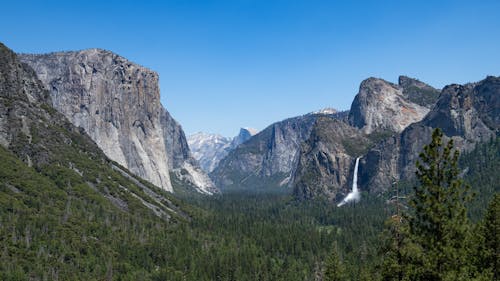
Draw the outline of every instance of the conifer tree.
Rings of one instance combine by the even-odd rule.
[[[483,278],[487,280],[496,280],[500,277],[499,273],[500,263],[500,240],[499,236],[500,232],[500,194],[496,193],[490,203],[483,219],[479,224],[477,229],[475,242],[476,242],[475,248],[473,252],[474,262],[476,269],[478,279]]]
[[[385,229],[382,235],[383,239],[383,243],[380,250],[382,258],[381,271],[380,269],[382,280],[387,281],[398,281],[405,280],[406,273],[405,265],[407,264],[406,255],[406,249],[408,241],[407,237],[408,233],[407,224],[404,223],[403,218],[397,214],[387,220],[385,224]]]
[[[471,198],[468,191],[469,187],[459,177],[458,159],[459,153],[453,149],[453,140],[448,141],[447,145],[443,145],[443,132],[439,129],[434,129],[432,136],[432,141],[425,146],[416,165],[418,169],[416,173],[419,184],[414,187],[414,196],[409,203],[413,210],[407,216],[409,224],[409,236],[413,250],[413,258],[410,262],[406,272],[411,280],[469,280],[469,272],[466,242],[469,226],[466,213],[466,204]]]
[[[327,259],[326,264],[326,266],[324,276],[324,281],[340,281],[345,280],[345,270],[339,255],[338,248],[336,243],[334,243],[333,246],[331,253]]]

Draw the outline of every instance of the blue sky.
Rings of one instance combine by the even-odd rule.
[[[16,52],[36,53],[97,47],[110,50],[160,73],[161,102],[181,124],[188,135],[201,130],[233,137],[244,126],[262,129],[274,122],[326,107],[348,109],[363,79],[373,76],[395,82],[400,74],[412,76],[439,88],[447,84],[473,82],[482,79],[487,75],[500,76],[500,1],[331,1],[299,0],[165,1],[19,1],[2,2],[0,40]]]

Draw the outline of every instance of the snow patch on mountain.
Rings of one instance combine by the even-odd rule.
[[[239,145],[245,142],[258,132],[258,130],[251,128],[241,128],[239,133],[236,137],[232,138],[225,137],[217,134],[214,134],[199,132],[195,134],[188,136],[187,141],[193,156],[199,163],[202,169],[208,173],[214,170],[218,164],[228,153]]]
[[[324,108],[310,113],[311,114],[322,114],[327,115],[339,113],[338,112],[336,109],[332,108]]]

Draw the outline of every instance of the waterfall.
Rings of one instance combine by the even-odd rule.
[[[357,157],[356,160],[354,169],[352,187],[352,191],[336,206],[340,207],[348,203],[353,202],[358,202],[360,199],[360,194],[358,190],[357,183],[357,179],[359,160],[362,157]]]
[[[358,173],[358,169],[360,157],[358,157],[357,159],[356,157],[354,172],[353,176],[352,191],[354,193],[359,193],[358,190],[357,183]]]

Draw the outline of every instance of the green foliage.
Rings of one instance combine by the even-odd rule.
[[[459,176],[458,159],[459,153],[453,149],[453,141],[451,140],[444,146],[442,139],[443,135],[440,129],[434,129],[431,143],[425,146],[417,164],[417,178],[419,182],[414,188],[414,192],[410,201],[411,210],[401,217],[396,215],[397,220],[386,228],[390,238],[382,249],[383,255],[382,276],[384,280],[470,280],[477,273],[472,266],[470,252],[471,244],[470,223],[467,217],[467,204],[471,199],[469,192],[469,187]]]
[[[434,266],[426,256],[436,252],[424,250],[419,238],[410,239],[409,221],[396,216],[388,221],[384,234],[380,236],[385,218],[387,205],[380,198],[365,194],[360,204],[338,208],[326,201],[294,201],[290,195],[275,193],[234,193],[212,198],[190,196],[187,203],[162,193],[169,201],[191,215],[190,221],[180,218],[170,222],[159,219],[133,197],[123,192],[119,186],[125,186],[139,195],[143,192],[106,165],[95,166],[96,159],[61,147],[60,164],[69,159],[83,174],[57,163],[31,169],[5,149],[0,150],[0,280],[25,280],[30,276],[36,279],[85,280],[161,280],[313,280],[318,276],[334,275],[337,280],[377,280],[379,274],[386,280],[416,280],[425,268]],[[476,271],[469,279],[490,280],[493,272],[492,262],[494,229],[490,225],[497,225],[498,207],[490,207],[487,218],[478,229],[474,244],[464,257],[477,256],[477,260],[463,268]],[[109,201],[109,194],[127,201],[128,210],[122,210]],[[411,272],[401,279],[398,272]],[[343,275],[329,273],[343,271]],[[93,182],[94,188],[86,182]],[[338,249],[332,251],[332,245]]]
[[[394,135],[394,132],[393,132],[389,130],[378,130],[373,132],[368,136],[368,137],[373,144],[376,144]]]
[[[479,277],[487,278],[491,280],[496,280],[500,277],[499,273],[500,263],[500,240],[499,236],[500,230],[500,194],[496,193],[491,201],[483,219],[478,225],[475,232],[474,247],[471,252],[473,259],[473,263],[478,273]]]
[[[209,235],[210,239],[209,247],[212,254],[209,259],[205,258],[200,267],[207,268],[216,267],[222,275],[237,276],[236,280],[312,280],[313,276],[320,275],[324,270],[321,265],[330,253],[332,243],[337,243],[339,251],[343,258],[346,269],[346,278],[356,280],[360,268],[372,263],[376,257],[375,248],[384,214],[381,201],[366,195],[367,200],[355,206],[339,208],[327,201],[293,201],[291,195],[254,193],[234,193],[210,200],[203,198],[191,202],[207,211],[203,217],[194,218],[192,226],[200,231],[200,235]],[[211,280],[218,279],[211,274]],[[217,234],[214,238],[210,233]]]
[[[380,250],[381,259],[380,272],[383,281],[387,281],[404,280],[407,268],[405,266],[408,262],[410,254],[408,250],[408,225],[400,215],[396,214],[386,221],[384,231],[382,234],[382,244]]]
[[[175,259],[171,255],[176,246],[169,243],[177,233],[171,232],[180,226],[159,219],[141,204],[134,204],[134,199],[125,197],[128,203],[128,213],[118,209],[108,200],[81,180],[77,173],[69,169],[55,166],[46,169],[47,173],[41,173],[19,161],[13,154],[0,147],[0,280],[27,280],[29,276],[36,279],[83,280],[101,280],[112,272],[112,276],[120,276],[125,280],[147,280],[158,263],[168,264],[170,259]],[[117,177],[102,170],[103,176]]]
[[[414,196],[411,201],[414,212],[408,215],[410,236],[411,242],[415,244],[418,256],[414,264],[418,265],[414,272],[410,272],[414,279],[425,280],[467,280],[469,276],[466,257],[466,241],[469,229],[465,204],[472,199],[468,193],[469,187],[459,177],[458,160],[459,152],[453,149],[453,141],[451,140],[444,146],[442,140],[443,135],[440,129],[434,129],[431,143],[425,146],[420,156],[420,161],[417,161],[417,178],[421,184],[414,187]]]
[[[296,202],[288,194],[231,194],[216,198],[194,197],[188,205],[162,192],[172,203],[191,215],[190,221],[179,219],[168,222],[157,217],[134,197],[119,187],[126,186],[141,196],[140,190],[107,165],[91,166],[92,160],[62,148],[59,160],[69,156],[77,170],[56,163],[35,168],[29,167],[10,152],[0,147],[0,280],[52,279],[67,280],[309,280],[323,271],[322,262],[328,255],[332,244],[336,240],[345,262],[347,278],[355,280],[362,263],[371,264],[376,256],[374,251],[380,226],[384,216],[382,202],[367,195],[367,200],[359,205],[339,209],[326,201]],[[110,200],[111,196],[127,202],[127,209],[121,209]]]
[[[340,257],[337,245],[338,244],[334,243],[333,248],[330,255],[328,257],[326,261],[325,271],[324,276],[324,281],[340,281],[345,280],[345,270]]]
[[[486,142],[478,144],[476,146],[473,150],[462,154],[459,161],[460,168],[466,171],[464,180],[470,184],[475,195],[469,207],[469,216],[474,221],[480,220],[484,215],[485,208],[491,200],[492,196],[496,193],[500,192],[500,164],[500,137],[496,137]]]

